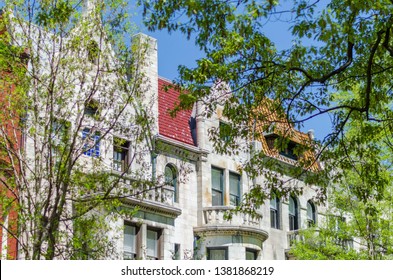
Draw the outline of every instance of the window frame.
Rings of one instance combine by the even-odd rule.
[[[271,228],[277,229],[281,229],[281,217],[280,219],[281,213],[281,201],[279,197],[275,194],[273,194],[271,199],[270,200],[270,224]],[[272,207],[272,202],[274,199],[276,206],[276,208]]]
[[[217,247],[207,247],[206,250],[207,251],[206,258],[208,260],[228,260],[228,247],[224,246],[219,246]],[[217,251],[219,250],[223,250],[224,252],[224,259],[211,259],[211,252],[213,251]]]
[[[299,144],[293,141],[289,141],[285,148],[284,148],[279,151],[279,154],[290,159],[297,161],[299,160],[299,156],[296,154],[295,155],[295,151],[299,145]]]
[[[257,260],[258,258],[259,251],[255,249],[250,248],[246,248],[245,251],[245,260]],[[247,254],[247,253],[251,253],[253,254],[253,258],[252,259],[248,259]]]
[[[85,155],[91,157],[98,157],[101,155],[100,146],[101,139],[101,135],[99,131],[93,131],[93,133],[92,134],[91,128],[85,127],[82,131],[82,140],[85,142],[83,146],[83,155]],[[89,147],[88,145],[89,145],[88,141],[93,141],[94,145]],[[89,140],[86,138],[90,138]]]
[[[173,256],[173,260],[180,260],[181,258],[181,244],[177,243],[175,243],[174,246]]]
[[[221,120],[219,122],[219,138],[225,143],[226,143],[230,142],[232,138],[231,133],[231,125],[228,123]]]
[[[317,225],[317,216],[315,204],[310,200],[308,201],[307,202],[307,225],[309,228]],[[311,212],[310,214],[309,210],[311,210]],[[310,209],[309,207],[310,205]],[[311,213],[311,216],[310,215]]]
[[[241,175],[233,172],[229,172],[229,203],[231,206],[235,206],[235,207],[240,205],[241,199],[240,201],[241,195]],[[236,177],[237,185],[237,194],[233,194],[232,192],[231,183],[232,182],[231,177]],[[232,204],[232,200],[233,196],[235,200],[235,205]]]
[[[212,206],[223,206],[224,204],[225,187],[224,178],[224,169],[212,166],[211,169],[211,185],[212,199],[211,204],[212,202]],[[214,188],[213,179],[213,171],[216,171],[220,173],[220,189]],[[214,193],[219,194],[220,194],[221,198],[220,197],[220,202],[217,204],[214,203],[215,199],[214,198]]]
[[[84,109],[84,115],[88,117],[96,119],[99,115],[100,111],[100,105],[99,101],[93,98],[87,101],[86,101]]]
[[[141,228],[135,224],[134,223],[130,223],[125,221],[124,223],[123,238],[123,259],[126,260],[134,260],[140,257],[140,250],[138,245],[142,242],[140,242],[141,236]],[[135,247],[135,252],[129,251],[131,252],[127,252],[126,249],[125,242],[126,244],[126,227],[130,227],[135,228],[135,241],[134,239]],[[131,258],[125,258],[126,254],[133,255]]]
[[[152,227],[147,226],[146,231],[146,259],[149,260],[160,260],[161,254],[161,247],[163,232],[163,230],[158,228]],[[157,234],[157,238],[155,239],[154,239],[156,243],[156,256],[149,256],[148,253],[149,248],[148,247],[148,237],[149,231]]]
[[[296,197],[294,196],[290,196],[289,198],[288,205],[288,209],[289,225],[289,229],[290,231],[294,231],[299,230],[299,221],[300,223],[299,214],[299,204]],[[291,201],[293,201],[294,213],[291,213],[291,209],[290,211],[291,205]]]
[[[112,169],[119,172],[128,172],[129,170],[129,163],[130,165],[129,159],[130,141],[128,141],[124,139],[116,137],[114,137],[113,144],[113,156]],[[121,141],[124,142],[120,145],[117,144],[116,141]],[[120,160],[114,157],[118,154],[120,155]],[[121,168],[116,168],[119,166]]]
[[[164,172],[165,184],[170,186],[173,187],[173,202],[179,202],[179,198],[178,179],[178,174],[177,169],[174,164],[169,163],[165,165]],[[167,175],[167,170],[170,170],[172,175],[171,179],[169,181]]]

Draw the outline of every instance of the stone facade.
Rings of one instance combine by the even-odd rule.
[[[129,189],[130,195],[122,199],[123,207],[138,208],[136,215],[119,217],[111,225],[113,230],[107,234],[117,240],[117,252],[112,258],[135,259],[229,259],[233,260],[256,259],[286,259],[291,240],[297,237],[296,230],[307,227],[308,202],[314,197],[317,186],[305,185],[302,181],[293,178],[292,183],[305,190],[301,196],[279,199],[275,208],[276,220],[273,227],[271,201],[267,200],[254,215],[242,213],[235,214],[229,221],[226,217],[240,201],[243,194],[248,192],[250,187],[254,183],[245,172],[239,173],[240,166],[251,156],[247,153],[231,156],[217,153],[208,137],[208,131],[213,128],[218,128],[225,119],[222,115],[222,108],[218,107],[215,113],[209,118],[204,116],[205,107],[200,103],[195,103],[193,110],[178,113],[175,118],[171,118],[167,111],[173,108],[179,94],[174,88],[167,91],[164,88],[171,83],[158,75],[158,58],[157,40],[139,33],[134,39],[149,45],[146,61],[141,68],[146,78],[146,83],[139,101],[146,109],[152,122],[149,130],[153,140],[149,147],[147,142],[142,148],[141,163],[129,163],[131,169],[143,168],[144,178],[152,178],[157,181],[157,187],[147,190],[138,187],[131,188],[133,178],[125,176],[122,180],[122,186]],[[102,159],[102,168],[112,173],[115,168],[114,137],[125,137],[120,133],[101,138],[98,158]],[[33,140],[29,139],[24,143],[24,149],[30,152],[31,159],[35,158]],[[323,219],[324,208],[314,206],[315,222]],[[81,165],[89,169],[92,157],[86,154],[80,157]],[[81,123],[87,127],[100,126],[91,119]],[[254,140],[256,149],[265,149],[266,143]],[[289,168],[294,161],[284,158]],[[104,77],[109,83],[117,77]],[[221,90],[213,87],[212,95]],[[136,113],[135,108],[129,108],[130,114]],[[70,120],[74,122],[75,115],[71,114]],[[124,139],[132,143],[132,137]],[[135,153],[131,148],[127,153]],[[290,207],[295,213],[291,216]],[[75,110],[84,111],[77,106]],[[100,101],[100,96],[95,97]]]
[[[171,168],[175,174],[175,198],[156,207],[150,206],[142,216],[124,220],[125,225],[136,228],[135,234],[124,233],[123,240],[125,247],[119,246],[119,254],[127,246],[125,250],[129,250],[129,240],[133,240],[136,252],[135,258],[149,258],[147,251],[157,245],[158,259],[218,259],[222,258],[235,260],[254,259],[286,259],[291,240],[297,239],[297,230],[290,230],[289,205],[288,199],[280,199],[278,206],[279,227],[272,228],[270,218],[271,212],[269,199],[258,211],[256,216],[240,213],[233,216],[231,220],[224,218],[234,208],[230,185],[234,178],[239,181],[239,196],[247,192],[253,183],[246,173],[239,174],[239,167],[250,155],[245,153],[234,156],[217,154],[208,136],[209,129],[219,127],[222,116],[222,109],[218,107],[215,114],[209,118],[204,117],[202,103],[196,103],[193,110],[180,112],[174,119],[169,116],[168,110],[172,109],[179,93],[172,88],[166,91],[165,87],[171,83],[157,75],[157,43],[150,38],[151,43],[151,63],[147,72],[152,80],[158,79],[157,96],[153,100],[159,104],[152,106],[158,110],[153,111],[159,129],[155,138],[157,154],[153,172],[160,176],[166,177],[166,166]],[[309,186],[300,180],[293,179],[292,183],[303,189],[303,194],[294,198],[296,202],[296,229],[307,228],[307,204],[314,198],[316,186]],[[212,186],[214,180],[212,170],[221,176],[221,183],[220,201],[214,198]],[[316,223],[324,218],[325,207],[313,204]],[[147,236],[146,231],[150,228],[158,232],[158,238],[154,240]],[[139,205],[146,205],[151,202],[148,199],[141,201]],[[256,147],[262,147],[262,144],[257,142]],[[165,207],[166,211],[159,207]]]

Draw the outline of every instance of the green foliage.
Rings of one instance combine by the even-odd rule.
[[[381,123],[391,122],[391,104],[391,88],[388,82],[392,74],[391,66],[393,57],[391,33],[393,21],[390,16],[391,4],[388,0],[368,1],[346,1],[332,0],[326,4],[315,1],[298,0],[288,4],[283,1],[194,1],[190,0],[178,1],[165,1],[139,0],[144,12],[145,22],[150,30],[181,31],[205,52],[205,57],[198,60],[196,68],[179,67],[179,78],[176,85],[190,93],[180,99],[180,106],[174,111],[191,107],[195,100],[205,100],[210,93],[210,87],[219,81],[225,82],[230,89],[228,93],[231,97],[225,100],[217,99],[207,100],[207,115],[212,114],[219,103],[224,103],[226,117],[234,128],[233,136],[258,138],[262,136],[254,131],[250,132],[249,121],[266,119],[266,112],[256,109],[265,106],[266,97],[276,100],[284,112],[273,122],[281,122],[283,117],[297,128],[301,128],[304,121],[322,114],[330,114],[332,118],[332,132],[321,141],[321,152],[341,141],[339,136],[350,118],[355,117],[365,121]],[[291,30],[293,46],[288,49],[278,51],[264,30],[271,27],[268,22],[274,19],[280,21],[280,16]],[[353,85],[357,85],[358,98],[347,94],[347,99],[337,99],[335,96],[353,92]],[[254,161],[254,167],[247,167],[256,173],[264,167]],[[219,149],[228,150],[226,145],[224,149],[218,138],[211,137]],[[232,141],[233,150],[237,150],[236,141]]]
[[[304,232],[304,242],[297,242],[291,251],[296,258],[305,259],[309,258],[328,259],[391,259],[393,250],[393,238],[391,230],[393,223],[393,206],[392,194],[393,190],[392,177],[392,148],[390,144],[391,132],[389,128],[381,126],[377,123],[371,123],[354,117],[349,120],[347,128],[342,136],[343,140],[334,150],[330,150],[326,156],[335,164],[334,168],[336,184],[329,192],[329,212],[333,215],[338,215],[346,217],[346,223],[331,218],[320,224],[318,232]],[[351,240],[357,250],[343,248],[341,241]]]
[[[145,181],[146,165],[142,158],[147,152],[145,142],[152,143],[148,128],[150,120],[131,113],[133,107],[137,112],[142,106],[136,102],[140,94],[142,85],[147,85],[142,69],[145,65],[146,42],[136,40],[130,42],[133,30],[129,23],[128,2],[119,0],[89,1],[89,6],[83,1],[56,1],[6,0],[0,20],[0,118],[0,211],[4,217],[18,211],[18,237],[12,227],[21,254],[25,259],[84,258],[96,259],[115,257],[114,240],[109,240],[107,234],[111,222],[117,218],[131,217],[136,211],[119,210],[122,201],[133,195],[133,188],[145,187],[144,192],[153,186]],[[129,165],[140,166],[125,174],[114,174],[106,161],[109,146],[115,134],[128,140],[132,148]],[[126,175],[133,181],[128,184],[122,184]],[[144,114],[148,115],[149,106],[144,106]]]
[[[271,125],[284,121],[299,129],[305,121],[322,114],[330,114],[332,121],[332,132],[310,149],[318,150],[318,160],[323,163],[323,170],[316,172],[308,172],[309,161],[289,170],[282,163],[254,150],[251,144],[248,151],[253,155],[243,168],[251,178],[262,176],[268,179],[265,186],[254,186],[244,203],[246,210],[261,204],[273,189],[284,195],[298,190],[288,188],[280,178],[285,174],[302,179],[307,183],[321,186],[319,198],[325,199],[328,191],[333,200],[334,210],[347,212],[351,216],[348,233],[361,241],[361,253],[347,252],[339,249],[334,243],[335,234],[326,233],[321,229],[319,236],[310,238],[317,241],[307,247],[307,242],[296,249],[299,258],[343,259],[379,258],[391,255],[392,247],[392,236],[388,232],[392,222],[392,144],[391,139],[393,124],[393,104],[391,83],[393,58],[393,40],[391,36],[393,29],[392,2],[388,0],[366,1],[362,0],[350,1],[332,0],[327,2],[299,0],[290,3],[283,1],[219,1],[195,1],[191,0],[171,1],[139,0],[144,10],[145,22],[150,30],[181,31],[205,52],[205,57],[198,60],[195,68],[179,67],[179,78],[175,85],[188,93],[187,98],[181,98],[178,110],[191,107],[195,100],[204,100],[208,117],[220,106],[224,107],[224,115],[231,127],[230,139],[260,139]],[[277,48],[266,34],[266,29],[272,26],[271,21],[285,21],[291,32],[293,45],[287,49]],[[217,131],[211,131],[210,137],[219,152],[235,154],[241,149],[237,141],[224,141]],[[226,82],[228,98],[209,98],[211,86]],[[278,150],[288,149],[289,138],[274,142]],[[277,110],[266,104],[270,98],[278,103]],[[267,126],[258,132],[254,127],[263,121]],[[277,112],[277,118],[272,120],[271,111]],[[303,150],[299,149],[295,152],[299,157]],[[271,110],[259,110],[265,106]]]

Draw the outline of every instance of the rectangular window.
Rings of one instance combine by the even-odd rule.
[[[279,229],[278,219],[278,215],[277,210],[274,209],[270,209],[270,213],[271,225],[272,228]]]
[[[86,102],[84,110],[84,114],[89,117],[91,117],[93,118],[98,116],[99,110],[99,102],[97,100],[93,99],[89,100],[91,101]]]
[[[124,227],[124,259],[136,259],[137,255],[137,237],[139,229],[135,225],[125,224]]]
[[[226,247],[219,247],[217,248],[207,248],[207,259],[210,260],[228,260],[228,248]]]
[[[258,252],[257,250],[253,250],[253,249],[246,248],[246,260],[257,260]]]
[[[224,141],[225,142],[229,142],[231,139],[231,128],[229,124],[225,123],[220,121],[219,126],[219,131],[220,139]]]
[[[85,141],[83,154],[88,156],[95,157],[99,157],[100,155],[100,133],[98,132],[92,133],[90,129],[89,128],[85,128],[82,132],[82,139]]]
[[[174,244],[174,250],[173,259],[176,260],[180,260],[180,244]]]
[[[153,229],[149,229],[148,227],[147,232],[146,249],[147,259],[152,260],[158,260],[159,258],[159,241],[161,233],[160,230]]]
[[[279,229],[280,227],[280,217],[279,213],[280,209],[280,202],[278,198],[277,197],[273,197],[270,202],[270,214],[271,228]]]
[[[220,169],[212,167],[211,171],[212,181],[211,180],[212,187],[212,206],[224,205],[223,204],[223,188],[224,184],[223,179],[223,175],[224,173],[222,169]]]
[[[287,147],[282,149],[279,153],[279,154],[291,159],[296,160],[298,160],[298,156],[295,154],[295,150],[298,144],[297,144],[294,142],[290,141],[287,146]]]
[[[234,173],[230,173],[229,176],[230,197],[230,205],[234,206],[238,206],[240,203],[240,175]]]
[[[118,138],[114,138],[113,147],[113,169],[120,172],[124,172],[128,171],[129,167],[129,163],[128,158],[129,152],[130,142],[123,139]]]

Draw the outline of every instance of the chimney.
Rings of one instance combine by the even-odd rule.
[[[308,130],[307,135],[308,133],[309,139],[313,141],[315,137],[315,133],[313,129],[309,129],[311,130]]]

